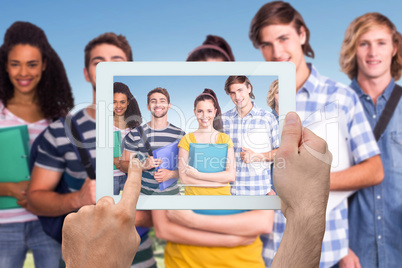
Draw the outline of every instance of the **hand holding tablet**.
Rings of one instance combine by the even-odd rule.
[[[329,192],[330,172],[332,156],[325,141],[306,128],[302,128],[300,119],[296,113],[292,112],[287,114],[282,134],[282,143],[277,152],[274,164],[273,180],[276,191],[281,200],[281,210],[287,219],[287,223],[282,240],[271,267],[318,267],[320,261],[321,247],[325,229],[325,216]]]
[[[281,208],[288,221],[281,245],[278,250],[271,267],[317,267],[319,262],[322,242],[325,226],[325,213],[329,190],[330,165],[332,156],[328,150],[326,142],[307,129],[302,129],[299,117],[295,113],[291,113],[287,116],[282,135],[283,144],[276,154],[273,177],[276,190],[281,198]],[[120,202],[115,205],[112,197],[102,197],[96,205],[86,206],[80,209],[78,213],[69,214],[64,222],[62,248],[67,267],[129,267],[139,246],[140,239],[134,227],[137,203],[141,186],[141,163],[131,155],[127,181]],[[180,211],[168,215],[171,219],[191,216],[191,212]]]
[[[141,164],[138,159],[131,157],[129,167],[127,179],[120,202],[116,205],[112,197],[104,197],[99,200],[96,205],[84,206],[76,213],[71,213],[66,217],[63,229],[63,242],[62,246],[63,254],[67,267],[129,267],[131,264],[140,243],[140,238],[136,230],[134,225],[136,214],[136,206],[141,186]]]

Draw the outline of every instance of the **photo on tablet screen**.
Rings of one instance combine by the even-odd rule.
[[[141,195],[137,207],[139,209],[229,209],[280,209],[280,199],[275,196],[266,196],[272,188],[271,166],[275,150],[279,145],[281,115],[295,108],[294,65],[286,63],[182,63],[174,62],[154,63],[135,62],[131,63],[103,63],[98,67],[97,86],[97,160],[101,169],[97,175],[97,199],[106,195],[113,196],[118,203],[124,186],[128,160],[131,154],[138,158],[144,165],[142,177]],[[278,102],[278,92],[284,96],[280,106]],[[278,106],[282,107],[279,114]]]

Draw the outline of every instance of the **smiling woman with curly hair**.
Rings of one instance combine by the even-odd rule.
[[[52,119],[67,115],[73,107],[73,99],[71,90],[63,64],[59,57],[50,45],[43,30],[28,22],[14,22],[7,31],[4,38],[4,42],[0,48],[0,128],[19,125],[27,125],[31,144],[38,135],[51,123]],[[0,186],[0,200],[6,196],[13,199],[13,204],[9,206],[0,206],[0,267],[22,267],[27,250],[32,250],[36,267],[58,267],[61,254],[61,245],[45,234],[36,216],[27,210],[26,190],[30,181],[10,182],[1,181]]]
[[[135,98],[130,91],[129,87],[123,83],[119,82],[115,82],[113,85],[114,94],[113,98],[114,108],[114,122],[113,131],[119,131],[121,136],[122,142],[124,138],[133,128],[140,126],[142,123],[142,117],[140,109],[138,103]],[[120,166],[120,157],[116,157],[113,162],[115,166],[114,175],[114,195],[119,195],[120,191],[123,190],[125,183],[127,179],[127,175],[123,171],[119,170]]]

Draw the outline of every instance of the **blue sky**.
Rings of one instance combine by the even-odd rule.
[[[6,1],[0,10],[0,34],[2,39],[7,28],[14,22],[18,20],[33,22],[44,30],[51,44],[64,62],[77,105],[92,101],[92,88],[85,80],[83,75],[84,59],[84,48],[88,41],[102,33],[112,31],[126,36],[133,49],[134,61],[184,61],[188,53],[203,42],[207,34],[219,35],[225,38],[231,46],[237,61],[263,61],[262,55],[252,45],[248,37],[248,31],[251,19],[262,5],[269,1],[208,0],[204,1],[186,1],[173,0],[169,1],[113,1],[77,1]],[[402,9],[402,1],[349,1],[325,1],[313,0],[311,1],[289,1],[303,16],[311,32],[311,43],[317,57],[309,62],[313,62],[321,74],[348,84],[348,78],[339,71],[338,57],[345,30],[348,24],[356,17],[368,12],[379,12],[389,17],[396,25],[402,31],[402,21],[399,16]]]

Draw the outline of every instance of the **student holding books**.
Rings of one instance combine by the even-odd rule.
[[[113,128],[114,132],[120,133],[120,142],[130,131],[130,130],[141,125],[142,121],[141,111],[138,104],[136,100],[130,91],[129,87],[123,83],[119,82],[115,82],[113,87],[114,91],[113,101],[114,107],[114,123]],[[127,178],[126,174],[120,170],[120,157],[115,157],[113,162],[116,168],[114,171],[114,195],[118,195],[123,188]]]
[[[28,22],[14,22],[6,32],[3,43],[0,49],[0,128],[21,125],[27,125],[30,145],[36,137],[48,126],[52,119],[64,116],[73,108],[73,99],[70,87],[64,67],[59,57],[50,45],[43,30]],[[0,175],[0,196],[10,196],[16,198],[18,206],[6,209],[0,209],[0,267],[22,267],[28,250],[32,250],[36,267],[58,267],[61,254],[61,245],[45,234],[36,216],[26,210],[27,206],[26,193],[29,181],[2,181]]]
[[[205,89],[204,92],[197,96],[194,102],[194,112],[200,127],[195,131],[184,136],[178,144],[179,150],[179,174],[181,183],[185,184],[196,185],[194,186],[185,186],[185,195],[230,195],[230,187],[229,182],[235,181],[235,167],[233,143],[229,136],[222,132],[222,123],[220,119],[221,111],[214,91],[210,89]],[[194,167],[189,164],[189,157],[197,158],[197,155],[193,156],[189,156],[189,150],[190,144],[198,144],[196,143],[209,144],[228,144],[226,166],[220,167],[225,163],[220,163],[220,159],[216,159],[216,167],[221,172],[212,172],[208,173],[199,171]],[[195,159],[194,163],[201,161],[205,163],[204,159]],[[202,157],[200,154],[198,158]]]
[[[199,128],[195,132],[185,135],[179,143],[179,176],[182,183],[192,185],[185,187],[185,195],[230,195],[230,187],[229,183],[235,180],[236,170],[233,143],[229,136],[221,132],[222,128],[222,123],[220,119],[221,112],[217,98],[213,90],[206,89],[195,99],[194,106],[194,113],[199,124]],[[182,243],[168,242],[165,249],[165,263],[167,267],[220,267],[224,266],[239,267],[264,267],[264,263],[261,256],[262,244],[258,236],[248,235],[248,241],[245,245],[237,246],[204,246]],[[228,144],[226,164],[220,172],[209,173],[201,172],[189,165],[189,157],[195,157],[188,154],[190,145],[194,143],[211,144]],[[221,163],[220,161],[214,161],[214,164]],[[215,221],[219,221],[218,216],[216,216]]]

